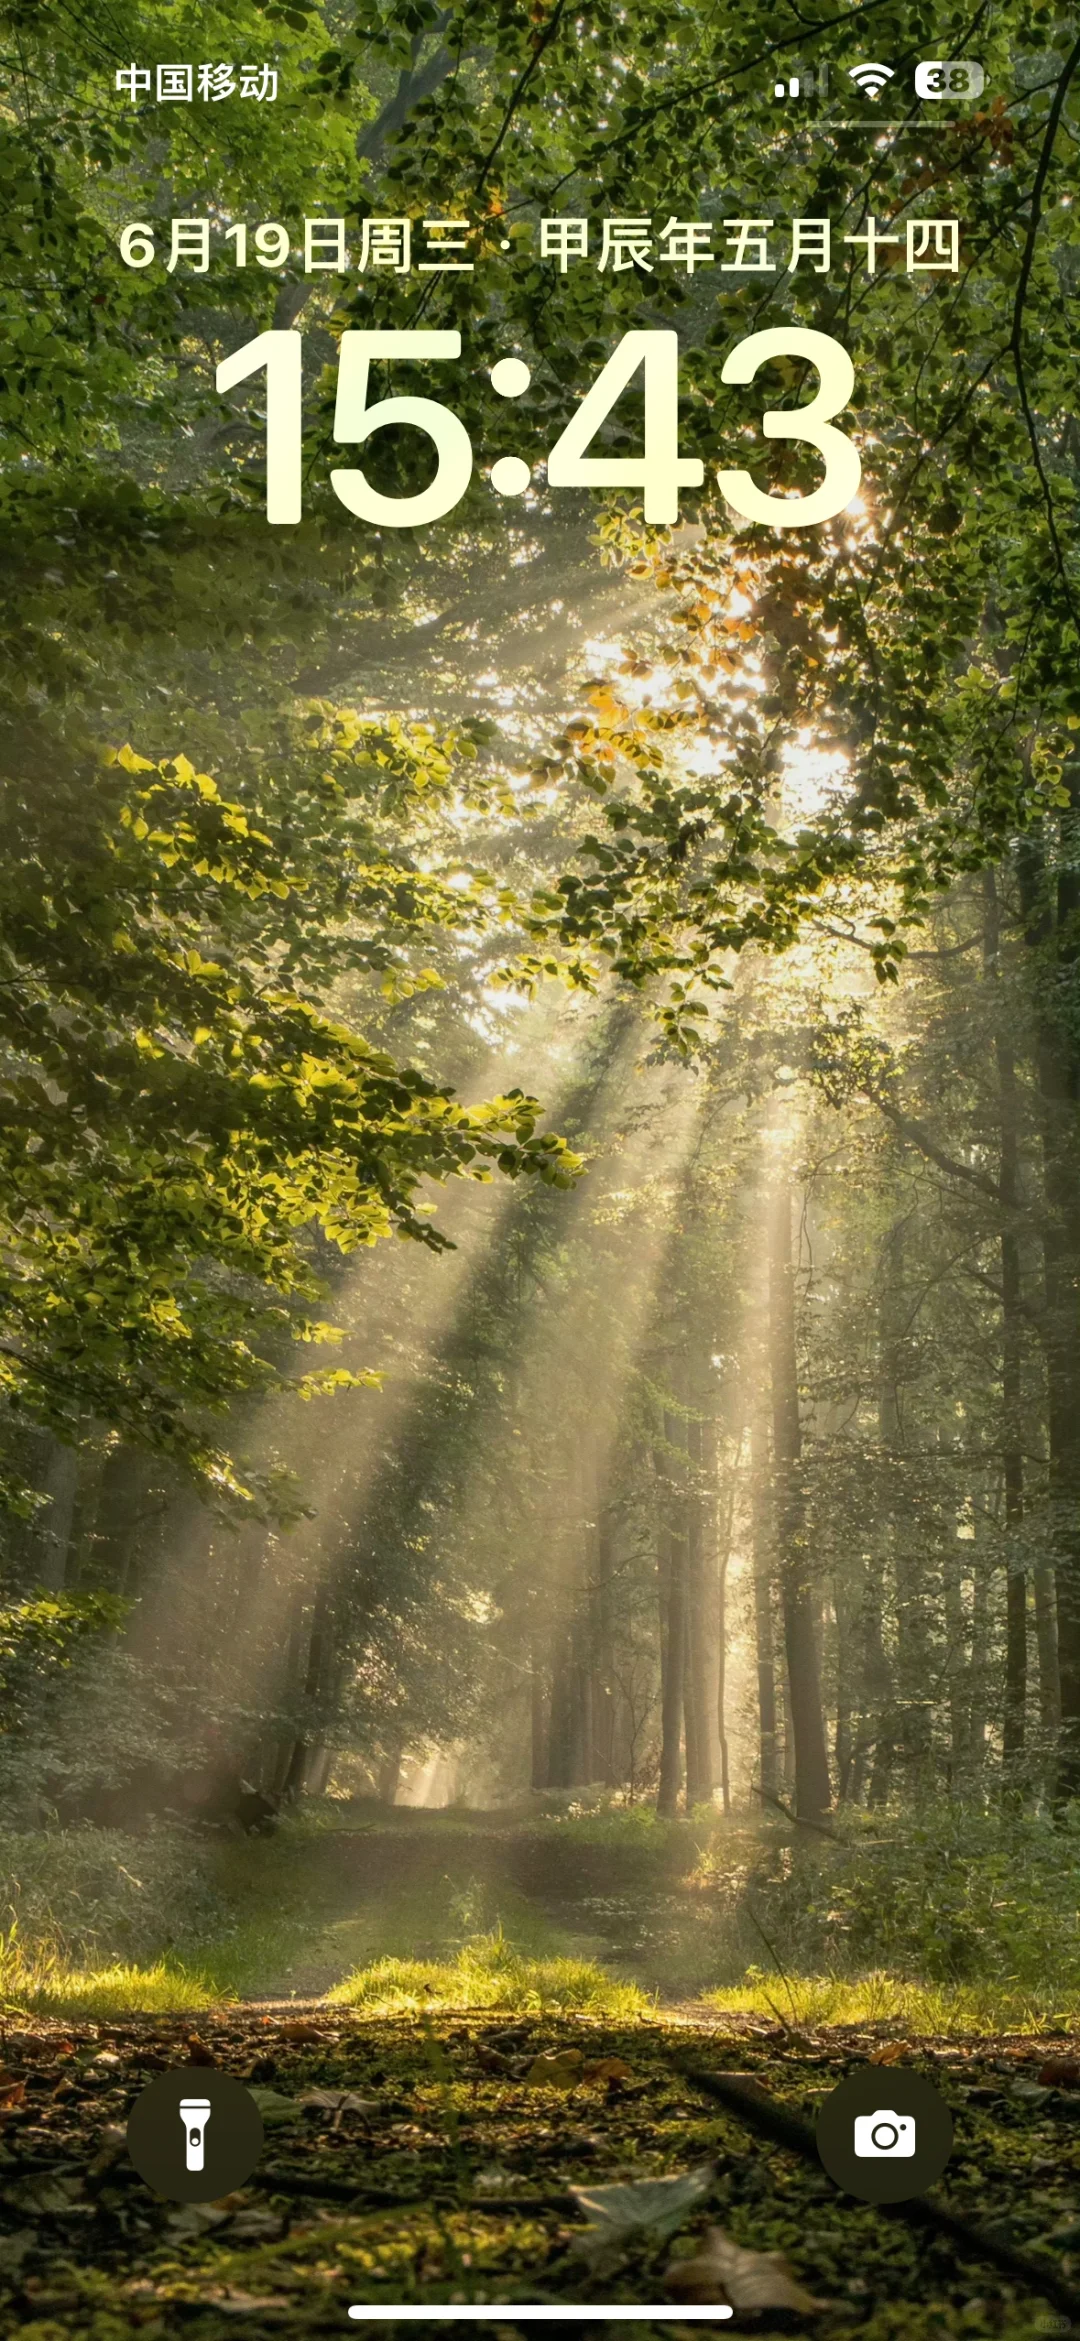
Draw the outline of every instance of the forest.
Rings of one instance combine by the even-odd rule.
[[[5,552],[0,579],[0,2106],[16,2144],[34,2058],[74,2059],[73,2122],[111,2105],[91,2079],[156,2034],[286,2091],[392,2069],[450,2143],[388,2145],[388,2186],[454,2166],[454,2219],[340,2220],[329,2256],[441,2300],[471,2265],[494,2284],[532,2280],[596,2141],[538,2131],[521,2167],[562,2188],[469,2257],[456,2065],[512,2076],[546,2057],[608,2056],[613,2175],[723,2157],[724,2115],[677,2103],[663,2024],[730,2028],[738,2065],[805,2107],[805,2063],[933,2051],[962,2060],[982,2144],[963,2199],[999,2239],[989,2306],[955,2237],[917,2310],[925,2267],[908,2235],[850,2282],[850,2233],[766,2151],[729,2220],[746,2258],[834,2224],[807,2281],[825,2333],[1031,2332],[1018,2252],[1040,2250],[1044,2298],[1071,2312],[1067,2175],[1080,2008],[1080,460],[1076,400],[1078,41],[1052,0],[931,10],[889,0],[838,13],[557,0],[242,0],[228,9],[171,0],[8,0],[0,8],[0,495]],[[477,454],[464,498],[422,527],[357,520],[332,485],[342,336],[423,326],[461,335],[452,367],[395,358],[390,386],[452,406]],[[793,354],[733,381],[731,346],[777,324],[834,336],[852,356],[859,495],[818,527],[747,523],[723,496],[716,469],[743,465],[775,497],[809,495],[822,461],[805,440],[762,441],[761,408],[805,404],[814,368]],[[316,2331],[284,2212],[241,2209],[216,2244],[190,2223],[147,2283],[149,2332],[232,2330],[231,2285],[256,2331]],[[78,2275],[60,2209],[13,2166],[16,2231],[0,2234],[0,2294],[39,2340],[127,2341],[116,2271],[133,2250],[103,2162],[96,2218],[116,2231]],[[646,517],[650,397],[631,379],[600,432],[627,485],[557,486],[546,458],[624,333],[677,334],[679,453],[702,471],[669,524]],[[826,137],[772,100],[777,59],[841,79],[864,45],[906,69],[927,50],[983,60],[987,94],[956,122],[847,122]],[[537,231],[547,218],[725,230],[831,224],[832,265],[732,271],[560,259]],[[302,336],[302,516],[267,523],[270,369],[217,388],[221,361],[263,334]],[[368,247],[371,222],[467,228],[460,269],[303,266],[304,221]],[[159,64],[239,56],[272,61],[277,97],[152,103]],[[357,460],[383,503],[417,494],[416,429],[383,426]],[[959,221],[956,268],[903,267],[908,222]],[[492,493],[508,434],[533,475],[525,495]],[[491,368],[513,355],[532,377],[514,408],[491,395]],[[874,264],[874,220],[900,254]]]

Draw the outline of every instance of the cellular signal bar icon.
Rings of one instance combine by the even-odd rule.
[[[849,76],[863,94],[874,100],[878,98],[888,81],[894,77],[894,69],[882,64],[868,61],[849,69]]]
[[[828,94],[828,64],[819,66],[816,75],[813,69],[801,68],[799,74],[793,74],[785,80],[777,80],[773,87],[773,98],[780,100],[812,97],[816,92],[824,99]]]

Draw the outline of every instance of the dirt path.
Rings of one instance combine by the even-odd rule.
[[[676,2298],[672,2251],[691,2257],[707,2229],[718,2228],[748,2253],[783,2253],[792,2277],[819,2307],[750,2319],[758,2333],[810,2328],[825,2341],[940,2341],[941,2335],[1027,2337],[1065,2328],[1062,2309],[981,2253],[840,2197],[812,2160],[771,2144],[694,2088],[677,2065],[688,2052],[715,2073],[741,2071],[802,2117],[874,2044],[871,2036],[831,2033],[796,2042],[766,2025],[698,2034],[657,2021],[622,2027],[564,2019],[359,2020],[318,2007],[234,2011],[200,2025],[153,2017],[97,2026],[12,2020],[4,2031],[0,2320],[30,2341],[149,2341],[348,2332],[349,2302],[507,2301],[578,2302],[585,2331],[591,2303]],[[906,2052],[947,2094],[958,2139],[941,2198],[1017,2249],[1038,2251],[1066,2287],[1076,2266],[1077,2096],[1037,2081],[1053,2042],[921,2043]],[[155,2072],[193,2060],[233,2071],[265,2097],[266,2147],[254,2179],[218,2206],[177,2209],[151,2194],[128,2163],[122,2130],[132,2099]],[[623,2230],[604,2268],[580,2248],[587,2216],[571,2190],[707,2168],[705,2191],[663,2241],[644,2225]],[[561,2057],[560,2085],[535,2079],[537,2055]],[[776,2297],[775,2263],[746,2262],[751,2275]],[[361,2101],[342,2112],[334,2091]]]
[[[355,1969],[386,1957],[438,1960],[451,1959],[463,1940],[500,1929],[528,1956],[597,1960],[667,2001],[682,1999],[713,1977],[707,1937],[713,1914],[705,1898],[687,1893],[677,1873],[644,1876],[629,1863],[624,1848],[575,1847],[556,1830],[547,1837],[514,1816],[417,1812],[405,1808],[305,1839],[290,1861],[284,1837],[256,1850],[255,1894],[271,1901],[278,1872],[283,1909],[293,1906],[297,1923],[285,1932],[251,1989],[270,1996],[319,1996]]]
[[[270,1996],[320,1996],[354,1970],[386,1957],[439,1961],[451,1957],[464,1939],[502,1928],[519,1946],[535,1955],[606,1959],[615,1955],[615,1946],[574,1897],[558,1896],[549,1878],[531,1880],[518,1835],[504,1824],[442,1822],[442,1816],[403,1814],[351,1829],[336,1829],[306,1843],[300,1871],[303,1936],[261,1980],[261,1990]]]

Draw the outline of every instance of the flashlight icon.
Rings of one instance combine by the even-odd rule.
[[[205,2125],[212,2111],[210,2101],[204,2098],[180,2100],[179,2114],[185,2128],[186,2138],[185,2168],[189,2172],[198,2172],[204,2169],[204,2147]]]

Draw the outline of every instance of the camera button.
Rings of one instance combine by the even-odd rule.
[[[861,2201],[882,2204],[898,2202],[920,2194],[943,2174],[953,2144],[953,2126],[950,2111],[938,2088],[922,2074],[902,2066],[865,2066],[855,2068],[824,2100],[819,2111],[816,2136],[818,2152],[826,2172],[838,2187]]]

